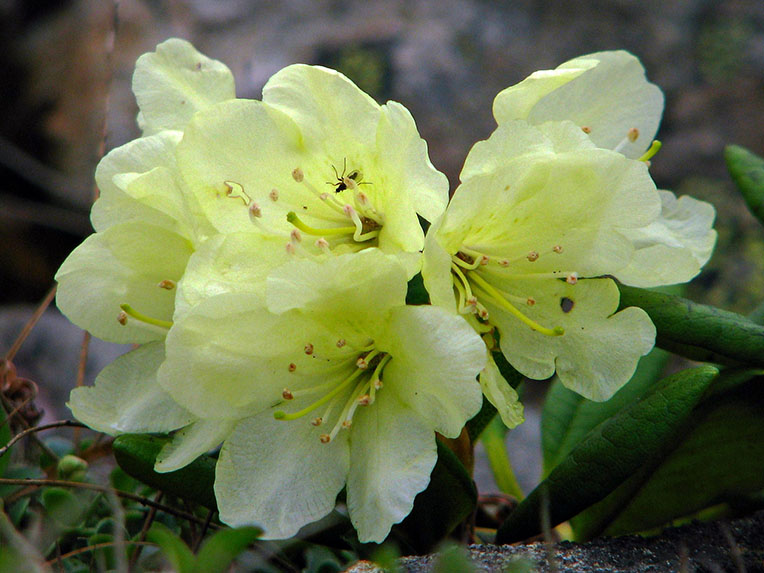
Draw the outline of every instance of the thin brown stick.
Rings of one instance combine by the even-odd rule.
[[[155,518],[157,511],[156,507],[151,507],[142,527],[142,529],[139,535],[138,541],[142,541],[145,540],[147,534]],[[142,546],[139,545],[131,557],[128,566],[128,571],[132,571],[139,558],[142,551]],[[160,490],[155,497],[154,501],[159,504],[164,494]]]
[[[104,542],[80,548],[61,555],[61,556],[46,562],[46,565],[51,565],[57,561],[62,560],[84,553],[90,552],[98,549],[115,546],[118,542]],[[140,541],[125,541],[124,544],[128,545],[149,546],[158,547],[158,544],[152,542]]]
[[[211,521],[215,512],[213,510],[209,510],[204,525],[200,534],[193,546],[192,551],[196,554],[201,544],[201,542],[206,534],[211,524]]]
[[[149,507],[154,507],[164,512],[198,524],[203,525],[205,521],[190,513],[161,504],[145,497],[104,486],[82,482],[46,479],[20,479],[0,478],[0,485],[45,486],[49,486],[70,487],[101,492],[103,493],[111,491],[119,497],[135,501]],[[218,528],[217,525],[211,524],[211,527]]]
[[[4,446],[0,448],[0,456],[4,455],[13,445],[26,436],[37,432],[49,429],[61,427],[87,427],[80,423],[72,420],[62,420],[55,422],[39,426],[35,426],[27,429],[17,434]]]
[[[54,285],[47,294],[25,326],[11,347],[5,355],[5,363],[12,361],[31,331],[32,330],[54,298],[56,291],[56,285]]]
[[[88,331],[84,331],[83,338],[81,345],[76,380],[76,387],[78,388],[84,385],[84,381],[89,348],[89,344],[91,339],[91,335]],[[79,450],[79,446],[81,435],[81,427],[76,427],[73,435],[73,439],[75,447],[75,451]]]

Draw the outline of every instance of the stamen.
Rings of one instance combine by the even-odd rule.
[[[297,419],[311,412],[322,405],[328,403],[336,396],[345,389],[359,376],[365,371],[357,369],[344,380],[340,383],[336,385],[334,389],[327,393],[320,399],[299,411],[287,414],[283,411],[277,411],[273,413],[274,418],[280,420],[292,420]]]
[[[631,143],[636,142],[639,136],[639,130],[635,127],[631,127],[633,128],[630,128],[627,134],[627,138]]]
[[[288,370],[291,374],[291,372],[295,372],[297,367],[295,363],[290,363],[288,367]]]
[[[160,288],[168,290],[173,290],[176,286],[176,282],[168,279],[166,279],[161,281],[156,285]]]
[[[172,327],[173,323],[172,321],[167,321],[150,317],[133,309],[129,304],[121,304],[120,307],[125,315],[125,324],[127,321],[127,316],[131,317],[141,322],[159,327],[168,330]],[[118,317],[119,322],[122,323],[122,312]]]
[[[662,146],[662,143],[658,140],[654,140],[651,144],[650,148],[637,160],[647,162],[658,153]]]
[[[328,250],[329,248],[329,244],[327,240],[325,238],[321,237],[315,241],[315,246],[322,250]]]
[[[581,126],[581,129],[584,133],[589,134],[592,132],[591,127],[585,126]]]
[[[253,202],[249,206],[248,213],[251,220],[262,217],[262,210],[259,204]]]
[[[300,230],[310,235],[319,236],[343,235],[354,234],[356,231],[356,227],[341,227],[321,229],[314,228],[307,225],[298,217],[294,211],[290,211],[287,215],[287,221]]]
[[[562,327],[547,328],[540,325],[522,313],[513,305],[497,290],[478,275],[473,272],[469,277],[476,283],[487,293],[494,303],[508,311],[522,322],[535,331],[548,336],[558,336],[563,335],[565,331]]]
[[[323,423],[323,419],[321,417],[317,417],[312,420],[311,419],[311,424],[316,427],[321,425]]]
[[[560,244],[553,246],[552,251],[558,254],[559,254],[563,252],[563,248]]]
[[[128,316],[126,312],[122,311],[120,311],[117,316],[117,320],[119,324],[123,325],[123,326],[127,324],[128,320]]]
[[[302,241],[302,237],[298,229],[293,229],[290,234],[291,241],[300,242]]]

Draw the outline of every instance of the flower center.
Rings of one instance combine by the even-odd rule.
[[[535,331],[548,336],[562,336],[565,332],[561,326],[545,327],[532,319],[520,309],[524,306],[531,307],[536,304],[536,300],[532,295],[521,296],[504,292],[490,283],[481,275],[495,273],[504,280],[519,279],[564,279],[570,284],[574,284],[579,280],[576,272],[555,271],[548,273],[518,273],[508,270],[511,264],[523,258],[530,262],[535,262],[542,256],[536,251],[531,251],[526,255],[513,260],[496,258],[463,246],[451,259],[452,282],[458,294],[458,309],[461,314],[474,314],[485,323],[490,321],[489,312],[481,301],[490,303],[505,310]],[[562,246],[556,244],[551,250],[552,255],[564,252]]]
[[[391,356],[376,349],[373,341],[359,352],[354,352],[343,360],[349,362],[355,358],[351,373],[342,378],[336,378],[323,383],[295,390],[284,388],[281,395],[284,402],[311,396],[319,396],[299,410],[288,413],[279,409],[272,414],[276,420],[294,420],[302,418],[320,408],[324,407],[323,413],[319,416],[311,419],[311,425],[322,426],[333,421],[332,429],[327,433],[320,433],[319,438],[320,442],[325,444],[331,442],[340,430],[351,428],[354,414],[359,406],[369,406],[375,401],[376,393],[383,388],[382,375],[384,367],[389,363]],[[313,344],[307,343],[304,349],[305,354],[314,355],[315,349]],[[287,370],[293,373],[297,371],[296,363],[290,363]],[[337,347],[342,348],[347,344],[342,338],[337,343]]]

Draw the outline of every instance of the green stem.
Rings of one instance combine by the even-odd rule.
[[[515,475],[509,458],[504,439],[506,434],[506,429],[501,420],[497,415],[482,433],[480,439],[485,447],[492,472],[497,485],[503,493],[513,496],[519,501],[525,497]]]

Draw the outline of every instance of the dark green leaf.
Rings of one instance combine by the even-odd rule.
[[[605,402],[593,402],[566,388],[557,379],[550,387],[543,407],[541,426],[544,475],[548,475],[592,429],[644,395],[658,380],[669,358],[669,354],[659,349],[654,349],[650,354],[642,358],[632,379],[609,400]]]
[[[320,545],[311,545],[305,549],[304,554],[306,565],[303,570],[303,573],[338,573],[345,568],[339,558],[328,548]]]
[[[620,308],[635,306],[643,308],[651,318],[657,329],[657,346],[697,360],[727,364],[743,363],[764,367],[764,327],[757,324],[740,315],[711,306],[699,304],[681,297],[623,285],[618,285],[621,293]]]
[[[725,148],[724,155],[729,173],[741,192],[750,210],[764,224],[764,160],[745,148],[735,145],[730,145]]]
[[[212,510],[217,508],[213,489],[216,460],[208,456],[201,456],[192,463],[177,471],[166,473],[156,473],[153,468],[157,456],[168,439],[146,435],[125,434],[117,437],[113,443],[113,450],[119,466],[129,475],[154,488],[200,504]]]
[[[406,298],[406,304],[411,305],[425,305],[430,303],[429,295],[425,288],[421,273],[418,273],[408,282],[408,286]]]
[[[234,529],[226,529],[218,532],[204,543],[198,555],[194,569],[195,573],[225,573],[233,560],[261,535],[262,530],[255,527],[241,527]]]
[[[573,522],[577,538],[583,540],[599,534],[614,535],[637,532],[657,527],[723,502],[735,502],[741,497],[764,490],[764,388],[759,380],[753,380],[749,371],[748,384],[739,384],[744,376],[741,372],[728,374],[724,372],[714,381],[712,389],[704,396],[703,403],[692,413],[693,426],[673,450],[665,453],[664,458],[636,473],[609,496],[575,518]]]
[[[159,522],[154,522],[148,532],[146,537],[148,541],[158,544],[170,562],[175,572],[182,573],[191,573],[194,569],[194,556],[192,552],[185,542],[168,528]]]
[[[65,526],[73,526],[77,524],[85,509],[82,500],[70,491],[66,489],[57,487],[49,487],[42,490],[41,500],[42,504],[50,516],[58,523]]]
[[[437,444],[438,460],[432,473],[430,483],[426,490],[417,495],[412,512],[400,525],[394,526],[393,530],[396,538],[409,546],[412,552],[422,554],[429,552],[437,545],[474,510],[477,500],[477,492],[470,476],[454,453],[438,440]]]
[[[674,442],[679,434],[686,426],[691,413],[718,372],[716,368],[705,366],[683,371],[662,380],[643,398],[592,430],[527,498],[513,512],[497,532],[496,543],[507,543],[524,539],[542,532],[542,507],[548,503],[550,524],[553,526],[574,516],[591,505],[603,499],[634,473]]]
[[[477,571],[476,565],[471,561],[465,548],[455,544],[449,544],[441,549],[438,553],[432,571],[435,573],[473,573]]]

